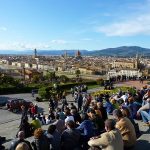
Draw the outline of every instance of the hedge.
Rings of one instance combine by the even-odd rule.
[[[0,86],[0,95],[9,94],[25,93],[29,93],[34,89],[41,89],[41,88],[49,90],[50,89],[53,87],[51,84],[30,84],[28,85],[23,87],[9,86],[10,87],[4,86]],[[97,84],[96,81],[87,81],[83,82],[77,83],[72,83],[60,84],[59,86],[60,90],[70,90],[72,86],[73,88],[74,86],[84,84],[89,85],[93,85]],[[49,85],[51,86],[48,86]]]

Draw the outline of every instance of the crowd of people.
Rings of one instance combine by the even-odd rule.
[[[32,117],[32,120],[29,124],[28,119],[28,111],[22,106],[22,117],[21,122],[19,128],[19,132],[17,133],[18,139],[12,142],[10,146],[10,150],[89,150],[126,150],[131,149],[136,145],[136,140],[140,135],[140,131],[138,125],[134,120],[141,119],[145,125],[150,126],[150,90],[146,85],[140,90],[136,90],[136,93],[130,93],[129,91],[123,92],[121,90],[117,93],[113,95],[109,95],[108,93],[104,94],[97,95],[96,97],[91,96],[91,94],[87,93],[87,88],[82,88],[87,86],[82,85],[74,87],[71,91],[74,100],[72,103],[68,103],[68,100],[66,99],[66,95],[63,95],[61,101],[61,105],[55,104],[54,99],[50,99],[49,104],[49,111],[48,116],[42,113],[38,113],[37,106],[34,106],[33,110],[30,110],[30,117]],[[34,140],[30,142],[25,140],[25,138],[30,136],[34,136]],[[50,125],[46,131],[41,128],[45,124]],[[108,117],[111,118],[113,119],[108,119]]]

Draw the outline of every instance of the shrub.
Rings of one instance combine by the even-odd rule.
[[[104,86],[104,80],[101,78],[100,78],[96,80],[97,84],[101,86]]]
[[[47,87],[43,87],[38,90],[38,94],[39,94],[41,98],[46,99],[49,97],[49,89],[48,91]]]

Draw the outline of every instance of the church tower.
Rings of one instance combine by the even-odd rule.
[[[139,69],[140,58],[138,53],[136,54],[135,63],[135,69]]]
[[[35,47],[34,52],[34,58],[38,57],[37,56],[37,49]]]
[[[68,53],[67,55],[67,51],[65,51],[64,56],[65,59],[67,59]]]

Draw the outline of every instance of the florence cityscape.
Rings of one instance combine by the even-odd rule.
[[[6,1],[0,1],[0,150],[148,150],[150,147],[150,50],[150,0],[126,0],[122,1],[118,0],[97,0],[93,1],[89,0],[21,0]]]

